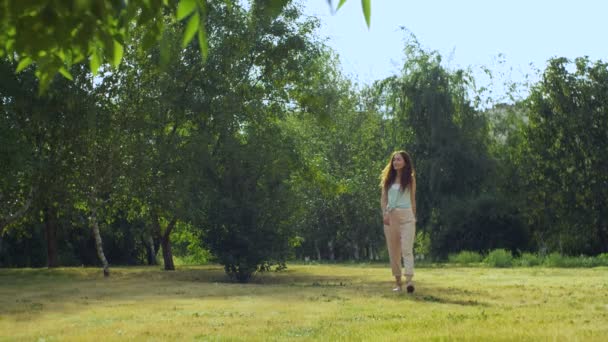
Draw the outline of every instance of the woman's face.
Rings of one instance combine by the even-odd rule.
[[[392,163],[394,169],[397,170],[403,169],[405,166],[405,161],[401,154],[397,153],[393,158]]]

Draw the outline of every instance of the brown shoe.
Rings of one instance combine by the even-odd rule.
[[[414,292],[415,288],[412,282],[408,282],[406,285],[407,294],[408,293],[412,293]]]

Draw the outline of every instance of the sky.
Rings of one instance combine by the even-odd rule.
[[[304,14],[317,16],[321,20],[320,37],[328,37],[327,44],[339,54],[343,72],[358,83],[366,84],[398,73],[403,62],[404,55],[403,51],[406,35],[400,27],[404,27],[415,36],[424,49],[438,51],[443,57],[444,65],[452,69],[471,67],[480,86],[490,81],[481,71],[481,66],[487,66],[496,75],[493,88],[495,97],[504,95],[503,81],[523,82],[527,74],[532,82],[538,79],[536,70],[544,70],[547,60],[553,57],[573,58],[587,56],[594,60],[608,61],[608,1],[600,0],[509,0],[371,0],[371,26],[367,28],[359,0],[348,0],[338,12],[333,15],[326,0],[301,0],[304,4]],[[334,0],[334,7],[340,1]]]

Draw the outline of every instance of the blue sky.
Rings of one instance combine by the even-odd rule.
[[[399,27],[405,27],[414,34],[425,49],[440,51],[447,67],[454,68],[472,67],[479,83],[489,82],[483,77],[479,67],[483,65],[489,68],[501,79],[522,82],[525,74],[532,75],[531,80],[535,80],[534,69],[544,69],[547,60],[554,56],[573,58],[586,55],[595,60],[608,61],[608,1],[596,0],[563,1],[531,0],[451,0],[371,0],[371,27],[367,29],[359,0],[350,0],[333,16],[326,0],[303,0],[306,15],[317,16],[321,21],[320,35],[328,38],[327,44],[339,53],[343,71],[357,82],[367,84],[398,72],[403,61],[404,33]],[[495,85],[495,94],[502,92],[501,87]]]

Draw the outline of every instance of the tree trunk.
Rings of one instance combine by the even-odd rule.
[[[175,270],[175,268],[172,257],[171,245],[170,241],[169,236],[163,237],[163,238],[161,242],[164,265],[164,269],[167,270]]]
[[[334,249],[333,242],[334,241],[330,240],[327,245],[328,245],[329,253],[329,258],[331,261],[335,261],[335,254]]]
[[[318,243],[315,239],[314,246],[318,262],[319,261],[321,261],[321,252],[318,246]]]
[[[360,258],[360,251],[358,243],[354,243],[353,245],[353,249],[354,259],[358,261]]]
[[[164,270],[175,270],[175,267],[173,261],[172,255],[170,238],[170,234],[176,223],[176,219],[174,217],[172,220],[167,226],[163,233],[160,229],[160,223],[156,217],[155,219],[158,231],[160,231],[161,243],[163,257],[164,263]]]
[[[600,244],[600,249],[597,253],[606,253],[608,250],[608,220],[606,220],[605,209],[604,211],[605,206],[601,203],[599,206],[599,219],[597,223],[598,227],[598,232]]]
[[[98,221],[96,215],[96,209],[91,210],[90,222],[92,226],[93,233],[95,240],[97,254],[102,264],[104,277],[109,277],[110,274],[108,262],[103,251],[102,241],[99,229]]]
[[[50,268],[58,267],[59,265],[58,259],[57,236],[56,216],[54,208],[47,207],[44,211],[45,231],[45,237],[47,244],[47,266]]]
[[[153,235],[149,235],[144,237],[143,236],[144,244],[146,247],[147,255],[147,259],[148,265],[157,265],[156,258],[156,250],[154,240],[152,236]]]
[[[155,260],[154,261],[155,265],[157,264],[156,257],[156,252],[157,254],[161,247],[160,229],[160,227],[158,231],[153,233],[150,238],[153,244],[153,250],[155,254],[154,255]]]

